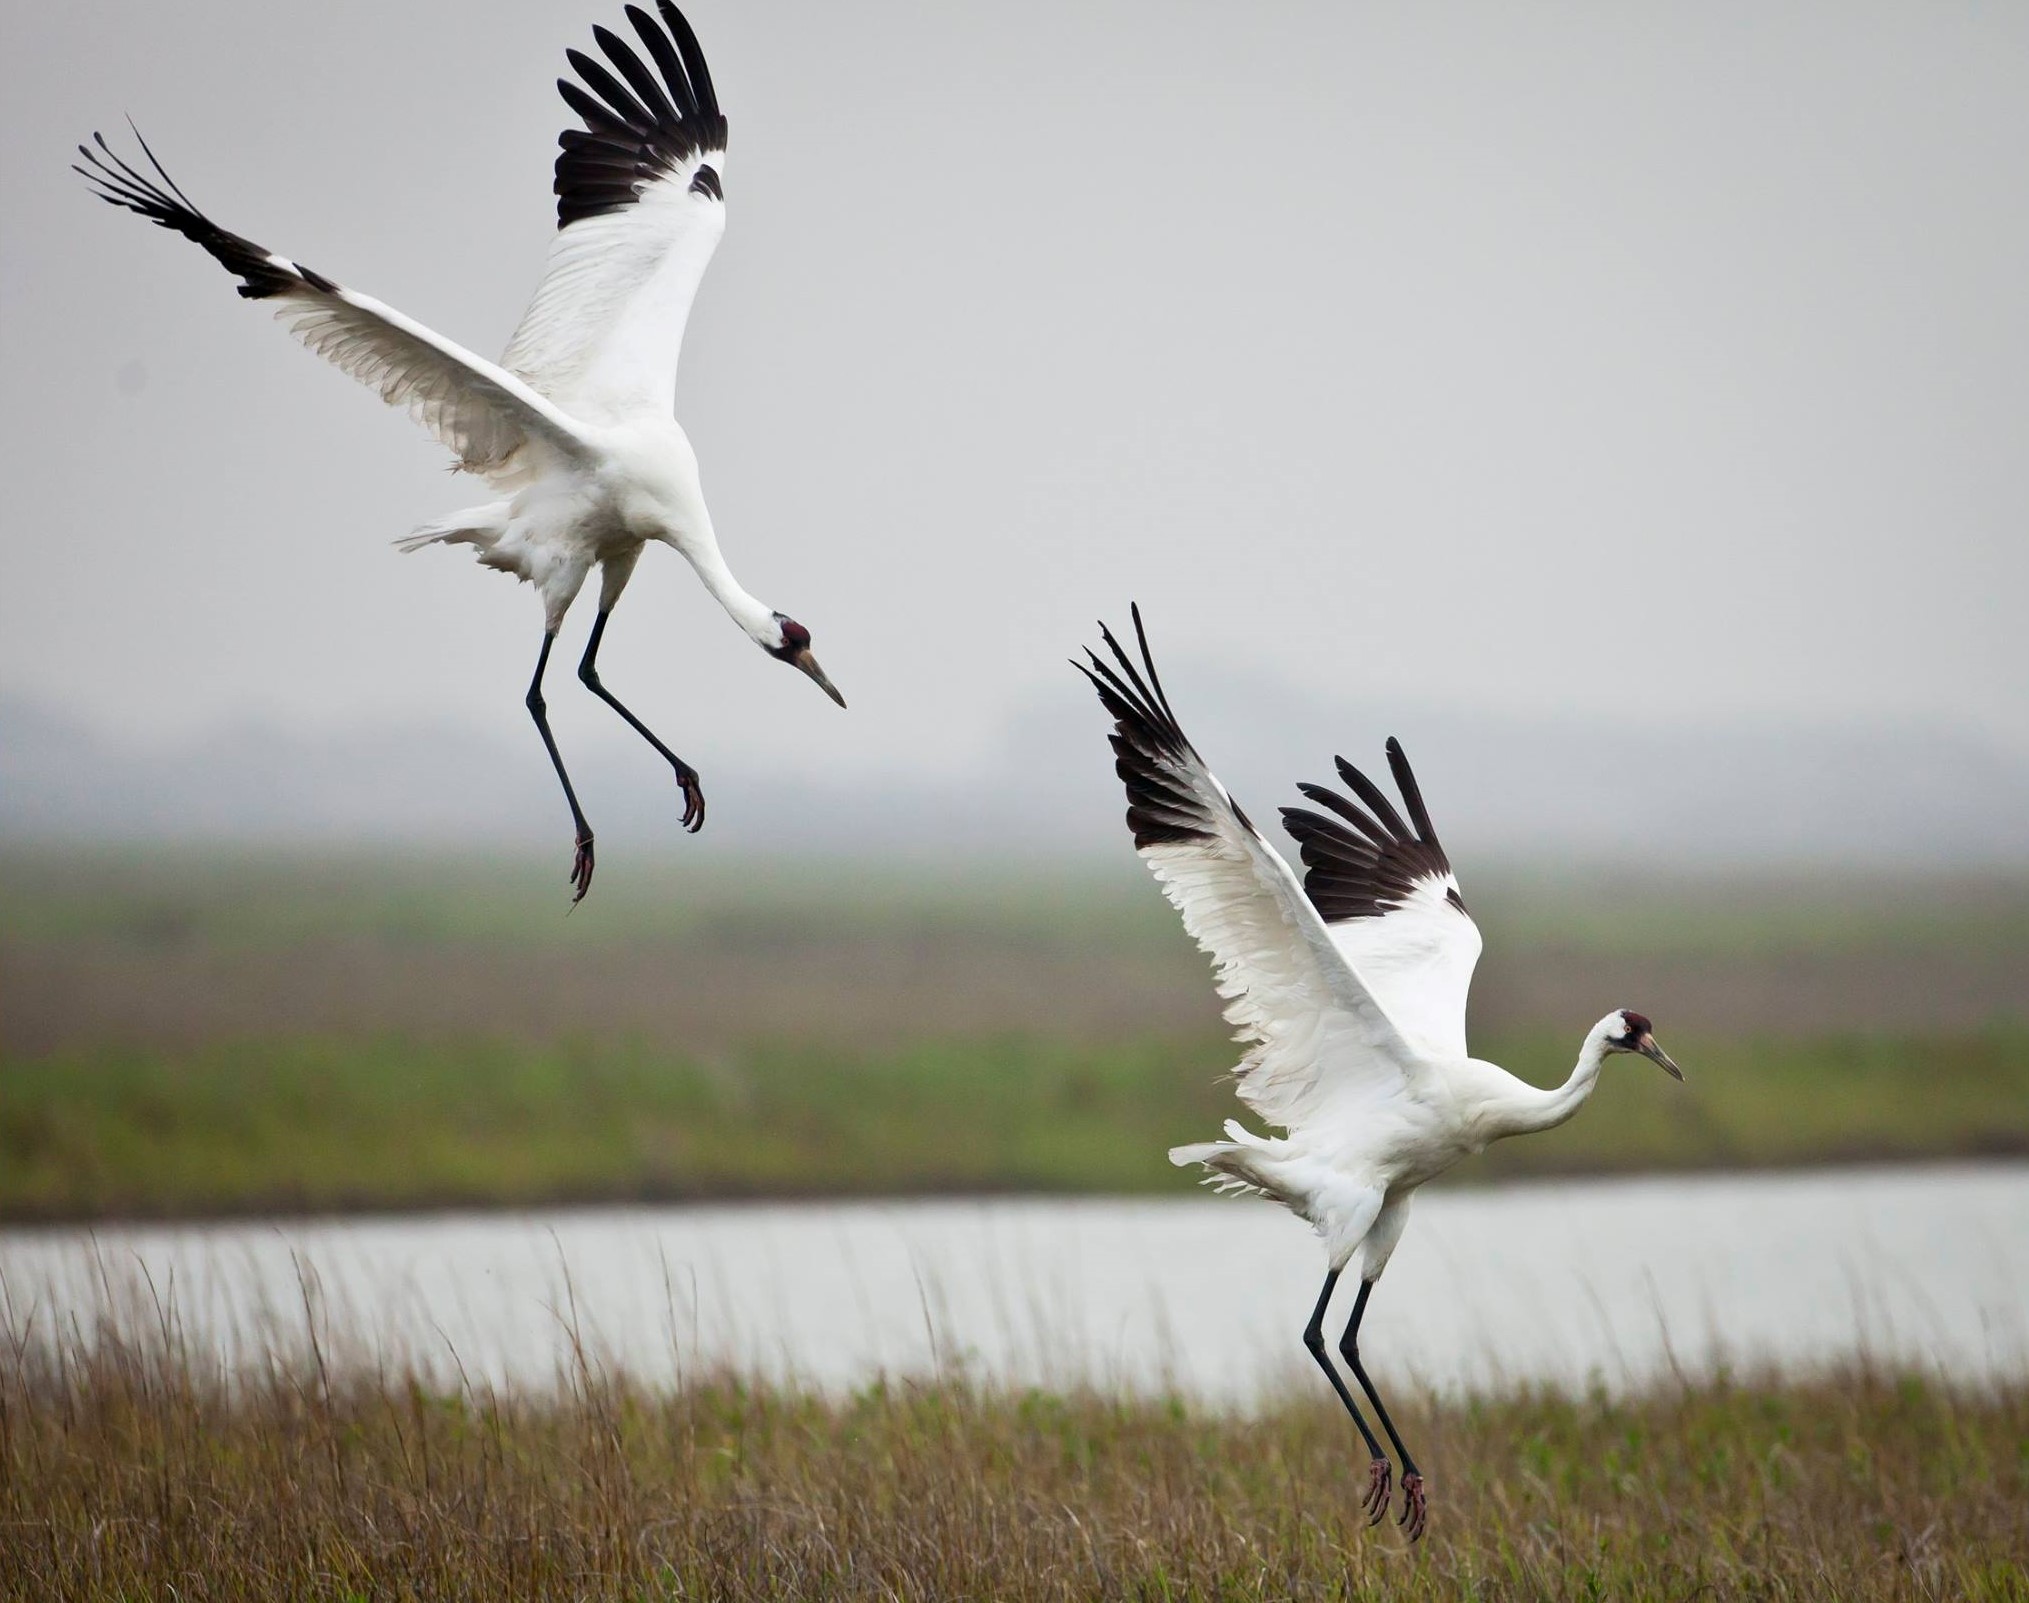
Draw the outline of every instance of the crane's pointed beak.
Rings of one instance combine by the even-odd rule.
[[[828,678],[809,649],[805,648],[787,659],[819,685],[833,701],[843,708],[847,705],[843,696]]]
[[[1651,1034],[1642,1034],[1636,1043],[1638,1052],[1655,1062],[1674,1078],[1681,1082],[1685,1079],[1682,1071],[1659,1045]]]

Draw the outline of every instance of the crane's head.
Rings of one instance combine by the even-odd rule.
[[[811,651],[811,635],[806,627],[781,612],[773,612],[770,618],[771,629],[762,633],[758,638],[764,649],[778,660],[791,664],[809,677],[842,708],[846,705],[844,698],[822,670]]]
[[[1654,1039],[1652,1022],[1644,1015],[1629,1009],[1622,1009],[1604,1019],[1599,1027],[1603,1034],[1608,1052],[1637,1053],[1651,1059],[1677,1080],[1683,1081],[1683,1073]]]

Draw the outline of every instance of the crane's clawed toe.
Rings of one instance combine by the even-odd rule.
[[[1376,1524],[1386,1515],[1391,1500],[1392,1480],[1392,1466],[1386,1457],[1376,1457],[1371,1461],[1369,1485],[1361,1505],[1368,1518],[1369,1527]]]
[[[687,832],[695,834],[702,828],[705,817],[705,802],[699,777],[695,770],[685,767],[677,770],[677,778],[684,797],[684,809],[680,824]]]
[[[582,901],[589,888],[594,873],[594,844],[592,835],[588,831],[578,837],[575,843],[575,856],[570,878],[576,890],[571,902],[573,906]]]
[[[1421,1538],[1427,1526],[1427,1503],[1423,1479],[1420,1474],[1410,1473],[1403,1477],[1404,1506],[1402,1514],[1397,1523],[1405,1529],[1409,1541],[1413,1543]]]

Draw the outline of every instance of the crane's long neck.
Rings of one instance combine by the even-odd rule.
[[[1528,1133],[1553,1128],[1569,1120],[1593,1093],[1608,1053],[1609,1026],[1604,1022],[1588,1034],[1572,1072],[1561,1086],[1546,1090],[1520,1084],[1511,1104],[1502,1110],[1502,1135]]]
[[[708,524],[700,536],[688,536],[670,541],[688,560],[707,590],[750,637],[766,646],[772,644],[776,636],[773,609],[741,587],[724,559]]]

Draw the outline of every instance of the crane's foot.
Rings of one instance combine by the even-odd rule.
[[[594,840],[590,831],[585,831],[576,838],[574,862],[570,877],[575,889],[572,901],[573,906],[582,901],[589,888],[594,873]]]
[[[1402,1483],[1404,1506],[1402,1514],[1397,1523],[1405,1530],[1408,1540],[1413,1543],[1423,1537],[1427,1524],[1427,1505],[1424,1482],[1420,1474],[1412,1472],[1404,1475]]]
[[[684,797],[684,809],[680,823],[687,832],[695,834],[702,828],[705,817],[705,802],[698,773],[687,765],[679,765],[676,770],[676,776]]]
[[[1386,1515],[1391,1500],[1392,1466],[1386,1457],[1375,1457],[1371,1462],[1368,1488],[1362,1502],[1363,1511],[1367,1514],[1369,1527],[1378,1523]]]

